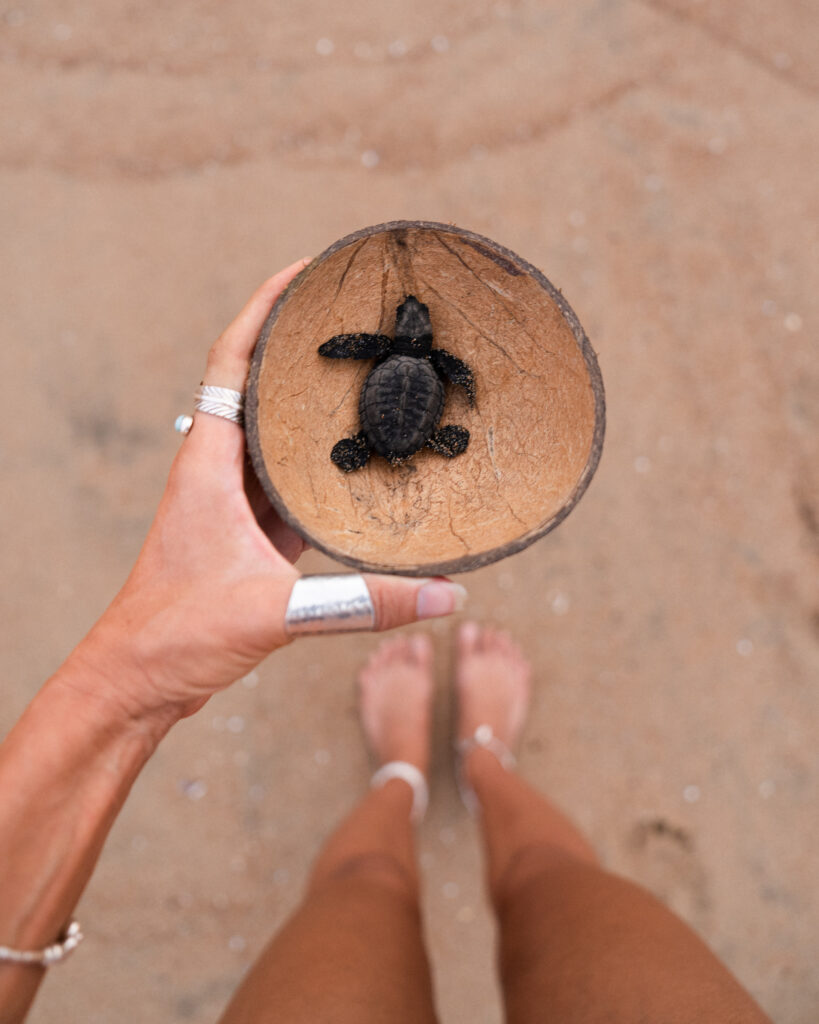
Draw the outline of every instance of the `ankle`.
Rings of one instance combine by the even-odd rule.
[[[504,774],[515,769],[513,764],[508,767],[504,766],[500,757],[491,749],[481,745],[477,745],[466,751],[462,756],[462,768],[465,781],[477,791],[483,788],[486,781],[496,779],[500,773]]]
[[[396,783],[401,783],[401,789],[408,790],[411,794],[412,800],[410,814],[410,819],[413,824],[419,824],[424,818],[429,802],[429,787],[425,773],[413,763],[405,761],[391,761],[384,764],[372,775],[370,784],[372,789],[390,788],[396,792]]]

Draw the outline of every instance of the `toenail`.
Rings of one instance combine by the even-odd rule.
[[[476,640],[479,632],[477,624],[473,621],[466,621],[461,628],[461,636],[463,640],[471,643]]]

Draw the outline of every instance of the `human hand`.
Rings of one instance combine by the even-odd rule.
[[[290,640],[285,629],[285,612],[293,586],[300,574],[293,564],[306,546],[269,505],[247,463],[243,429],[225,419],[198,411],[174,462],[157,514],[133,571],[112,605],[69,660],[82,671],[70,673],[72,688],[82,687],[87,696],[136,720],[156,720],[162,728],[200,708],[211,695],[247,673],[267,655]],[[275,300],[307,263],[303,259],[265,282],[209,351],[204,382],[243,391],[256,338]],[[375,629],[383,630],[458,610],[464,589],[447,581],[364,575],[375,611]]]

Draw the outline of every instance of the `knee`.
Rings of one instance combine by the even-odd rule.
[[[418,879],[400,861],[388,854],[379,852],[369,852],[351,855],[331,864],[317,864],[312,877],[311,888],[316,888],[326,884],[337,883],[348,885],[362,885],[389,890],[413,902],[418,901]]]

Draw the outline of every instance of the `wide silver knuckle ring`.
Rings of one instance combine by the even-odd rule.
[[[371,595],[364,579],[360,574],[302,576],[294,583],[285,614],[285,632],[292,637],[315,634],[352,632],[374,630],[376,623],[375,610]]]

